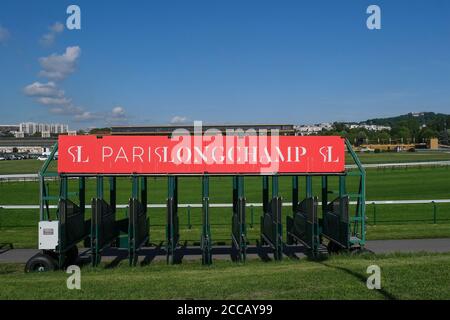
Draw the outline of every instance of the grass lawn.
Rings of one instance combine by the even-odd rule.
[[[263,262],[259,260],[251,260],[244,264],[237,264],[226,261],[215,261],[213,265],[207,267],[201,266],[200,261],[192,261],[177,265],[169,266],[162,262],[132,268],[123,263],[116,267],[106,269],[103,265],[96,269],[86,266],[81,269],[81,290],[68,290],[66,286],[67,274],[62,271],[40,274],[24,274],[22,264],[0,264],[0,299],[238,299],[403,299],[450,299],[450,254],[391,254],[389,255],[335,256],[320,262],[303,259],[299,261],[285,259],[281,262]],[[381,266],[381,290],[370,290],[366,288],[367,267],[374,264]]]
[[[375,163],[387,163],[408,162],[429,161],[450,160],[450,152],[417,152],[413,153],[409,152],[403,152],[399,153],[393,152],[376,154],[374,153],[357,153],[362,163],[370,164]],[[45,162],[33,159],[26,159],[28,160],[8,161],[0,161],[0,174],[37,173]],[[56,170],[56,162],[52,162],[50,166],[50,170]],[[346,163],[353,163],[350,156],[347,153],[346,158]]]
[[[433,208],[431,204],[408,205],[376,205],[376,214],[369,200],[426,199],[448,199],[450,195],[450,170],[447,166],[436,168],[378,169],[367,170],[367,205],[368,239],[430,238],[450,236],[450,204],[437,204],[437,225],[433,225]],[[12,242],[15,247],[36,247],[38,214],[36,210],[8,210],[0,209],[0,242]],[[0,184],[0,205],[13,204],[38,204],[39,191],[37,182],[9,182]],[[211,208],[212,238],[216,241],[229,241],[231,224],[231,209]],[[179,203],[201,203],[201,179],[197,177],[179,178]],[[212,177],[210,184],[210,203],[230,203],[232,196],[232,181],[230,177]],[[197,241],[200,237],[201,209],[192,209],[191,216],[192,229],[187,229],[187,209],[180,207],[181,238],[187,240]],[[148,178],[148,198],[150,203],[165,203],[167,195],[167,178]],[[152,225],[151,232],[152,240],[156,242],[165,238],[165,209],[150,209],[149,213]],[[261,177],[246,177],[245,182],[245,192],[248,203],[261,201]],[[126,204],[131,193],[131,182],[129,178],[118,178],[117,200],[119,204]],[[285,204],[291,200],[291,177],[280,177],[280,191]],[[259,219],[262,209],[255,207],[253,216],[254,228],[247,228],[250,240],[259,238]],[[95,194],[96,186],[96,179],[88,179],[86,185],[88,202]],[[313,177],[313,193],[321,197],[320,178]],[[357,185],[354,177],[349,177],[347,184],[348,191],[354,193]],[[59,188],[58,182],[49,182],[50,194],[57,195]],[[329,181],[332,189],[337,189],[337,177],[330,177]],[[70,180],[70,191],[77,191],[77,181]],[[300,178],[300,195],[304,195],[305,181]],[[247,223],[251,224],[251,209],[247,208]],[[105,180],[105,194],[108,199],[108,185]],[[125,216],[125,209],[118,209],[121,216]],[[290,208],[285,206],[284,215],[289,214]],[[374,228],[370,224],[378,224]]]
[[[17,174],[36,173],[40,170],[44,163],[44,161],[33,159],[27,159],[23,160],[18,160],[0,161],[0,174]],[[50,168],[52,170],[56,170],[56,162],[52,162]]]
[[[376,153],[357,153],[358,157],[359,157],[363,164],[382,163],[412,162],[431,161],[450,160],[450,152],[434,152],[427,151],[423,152],[387,152],[375,154]],[[346,163],[350,163],[351,161],[349,156],[347,155],[346,159]]]
[[[367,200],[432,199],[448,199],[450,195],[450,168],[446,167],[433,168],[371,169],[367,171]],[[37,182],[5,182],[0,184],[0,204],[39,204],[39,190]],[[179,203],[201,203],[201,177],[179,177]],[[210,181],[210,203],[230,203],[232,196],[232,177],[212,177]],[[150,203],[165,203],[167,195],[167,178],[149,177],[148,182],[148,198]],[[245,193],[248,202],[261,202],[262,183],[260,177],[246,177],[245,182]],[[117,203],[126,203],[131,195],[131,178],[117,178]],[[290,177],[280,177],[280,193],[285,201],[290,201],[292,181]],[[87,199],[93,198],[96,191],[96,179],[87,179],[86,187]],[[320,198],[321,192],[320,177],[313,177],[313,193]],[[349,192],[356,192],[357,186],[357,177],[348,177],[347,188]],[[58,194],[59,185],[56,181],[49,181],[50,194]],[[329,177],[330,189],[337,190],[337,177]],[[304,194],[306,180],[300,177],[300,195]],[[71,191],[77,191],[77,181],[71,180],[69,184]],[[104,188],[108,188],[107,181]]]

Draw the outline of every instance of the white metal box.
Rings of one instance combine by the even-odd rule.
[[[53,250],[57,248],[58,242],[59,237],[58,232],[59,221],[39,221],[39,249],[44,250]]]

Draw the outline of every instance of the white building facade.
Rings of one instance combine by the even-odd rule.
[[[59,134],[66,133],[70,130],[69,129],[67,124],[49,124],[41,123],[28,122],[24,123],[20,123],[19,127],[19,131],[25,133],[23,134],[32,135],[36,133],[48,132],[52,134]]]

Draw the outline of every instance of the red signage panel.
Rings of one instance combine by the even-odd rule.
[[[217,136],[179,136],[170,138],[163,136],[105,136],[101,138],[94,136],[60,136],[58,142],[58,172],[70,174],[204,174],[263,174],[286,173],[339,173],[344,171],[345,157],[345,145],[342,137],[330,136],[230,136],[215,135]]]

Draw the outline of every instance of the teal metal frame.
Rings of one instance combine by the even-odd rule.
[[[346,243],[337,243],[344,249],[363,247],[366,243],[365,230],[366,172],[348,140],[345,140],[346,148],[356,166],[356,170],[346,171],[341,174],[317,174],[303,175],[306,179],[305,197],[313,197],[313,179],[321,176],[321,196],[322,216],[330,209],[329,194],[336,193],[340,199],[347,197],[351,199],[357,199],[353,214],[349,214],[348,225],[348,235]],[[39,216],[41,221],[53,219],[49,203],[77,197],[79,210],[84,216],[86,205],[86,175],[70,177],[78,179],[78,192],[68,192],[68,176],[63,173],[49,172],[49,167],[59,149],[56,143],[39,173],[40,197]],[[262,175],[262,191],[263,215],[270,212],[273,218],[273,241],[272,245],[275,260],[282,260],[285,243],[282,236],[283,226],[281,220],[282,200],[279,193],[279,175]],[[233,175],[233,215],[237,215],[232,222],[236,224],[236,232],[232,232],[232,239],[238,249],[238,261],[245,261],[247,247],[245,210],[244,175]],[[168,175],[168,221],[166,231],[166,237],[167,263],[174,263],[174,256],[178,245],[179,237],[178,210],[178,176]],[[212,241],[209,201],[209,190],[210,176],[205,173],[202,177],[202,226],[201,235],[202,263],[208,265],[212,263]],[[143,209],[147,215],[147,175],[132,175],[131,199],[137,199],[144,204]],[[314,232],[314,240],[313,253],[318,254],[323,237],[328,238],[323,232],[323,216]],[[299,175],[292,175],[292,211],[295,212],[299,203]],[[130,238],[130,234],[135,234],[136,230],[124,230],[122,225],[121,232],[129,233],[126,245],[129,250],[130,264],[133,265],[138,245]],[[115,175],[109,175],[109,182],[110,206],[116,210],[116,179]],[[58,196],[50,196],[49,188],[46,184],[46,178],[56,178],[60,180],[60,191]],[[348,192],[346,186],[346,177],[355,176],[359,178],[359,189],[353,193]],[[57,250],[59,267],[63,267],[65,260],[64,254],[73,244],[61,244]],[[97,177],[97,197],[103,199],[104,195],[103,184],[104,175],[89,175]],[[338,176],[339,186],[337,192],[329,191],[329,178]],[[95,247],[95,254],[98,258],[102,248]],[[271,178],[271,198],[269,199],[269,184]],[[59,210],[56,210],[55,220],[59,218]],[[332,238],[328,237],[329,242],[339,242]],[[60,236],[64,236],[65,230],[60,230]],[[345,206],[339,205],[340,211],[344,210]],[[98,264],[99,259],[95,259],[94,265]],[[121,247],[126,243],[119,241]],[[264,243],[263,236],[260,243]],[[92,233],[99,230],[91,230]],[[171,208],[169,213],[169,203]]]

